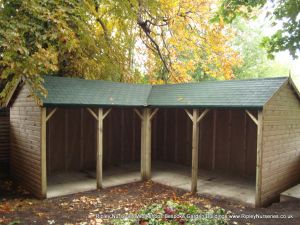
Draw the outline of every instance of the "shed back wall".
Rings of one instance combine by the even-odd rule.
[[[94,170],[96,167],[96,120],[85,108],[59,108],[47,123],[47,174],[49,175],[62,172],[88,170]],[[103,161],[104,169],[129,162],[140,160],[140,120],[132,109],[113,109],[107,116],[104,121],[103,138]],[[48,113],[52,110],[49,108]]]
[[[215,150],[215,170],[242,176],[255,178],[256,172],[256,143],[257,135],[256,126],[252,120],[246,115],[245,110],[226,110],[219,109],[210,111],[201,122],[200,126],[199,143],[199,165],[201,169],[213,170],[213,153]],[[192,135],[192,123],[183,109],[160,109],[158,113],[154,118],[152,124],[152,159],[171,162],[189,166],[191,165]],[[251,112],[256,115],[255,111]]]

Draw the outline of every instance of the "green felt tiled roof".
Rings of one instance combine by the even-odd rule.
[[[148,97],[151,90],[151,85],[142,85],[128,84],[108,81],[96,80],[87,80],[75,78],[58,77],[50,76],[44,76],[45,81],[44,85],[48,92],[47,98],[43,100],[43,106],[49,106],[54,105],[77,106],[81,105],[90,106],[146,106]]]
[[[276,91],[288,78],[286,77],[280,77],[276,78],[255,79],[247,80],[214,81],[207,81],[196,83],[165,85],[158,85],[153,87],[147,102],[149,106],[166,106],[170,107],[177,106],[193,106],[209,108],[212,107],[222,107],[261,108]]]
[[[287,79],[287,77],[244,80],[220,81],[204,81],[197,83],[176,84],[162,85],[128,84],[115,82],[95,80],[86,80],[75,78],[58,77],[50,76],[45,76],[45,87],[48,91],[48,97],[42,101],[44,106],[57,106],[61,105],[68,106],[132,106],[169,107],[198,107],[209,108],[213,107],[218,108],[222,107],[233,108],[261,108]]]

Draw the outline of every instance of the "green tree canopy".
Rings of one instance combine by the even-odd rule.
[[[235,30],[235,37],[232,42],[233,46],[237,49],[243,62],[239,66],[234,68],[234,74],[237,79],[256,78],[278,76],[287,76],[289,72],[288,66],[282,64],[276,59],[272,60],[268,59],[266,49],[262,48],[261,43],[264,37],[263,32],[260,27],[254,26],[255,22],[251,24],[246,20],[242,18],[237,18],[231,23]]]
[[[269,37],[265,37],[262,42],[263,45],[266,49],[270,58],[274,58],[274,53],[286,50],[288,50],[293,57],[295,58],[299,57],[300,53],[300,9],[300,0],[276,0],[272,1],[262,0],[223,0],[222,4],[220,8],[220,15],[228,22],[232,22],[236,17],[240,16],[251,17],[252,13],[258,8],[271,4],[272,8],[267,14],[269,20],[272,21],[274,26],[279,24],[279,28],[276,33]]]

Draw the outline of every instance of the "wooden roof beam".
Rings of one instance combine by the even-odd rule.
[[[57,110],[59,108],[54,108],[49,114],[46,118],[46,122],[52,117]]]
[[[248,115],[253,121],[256,125],[258,125],[258,121],[254,115],[252,114],[247,110],[245,110]]]

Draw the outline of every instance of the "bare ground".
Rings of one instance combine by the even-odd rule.
[[[267,208],[261,208],[255,209],[245,205],[205,196],[193,195],[188,192],[159,184],[151,182],[139,182],[113,187],[98,191],[92,191],[44,200],[38,200],[32,197],[25,191],[19,188],[15,189],[10,181],[0,182],[0,224],[83,224],[105,224],[105,221],[96,218],[96,214],[108,213],[119,214],[136,212],[144,206],[169,200],[173,200],[181,202],[187,202],[195,204],[202,209],[207,209],[213,207],[221,207],[233,214],[256,215],[254,214],[265,215],[282,215],[294,218],[278,219],[230,219],[229,224],[261,225],[270,224],[275,225],[279,224],[284,225],[300,224],[300,201],[281,203],[277,203]]]

